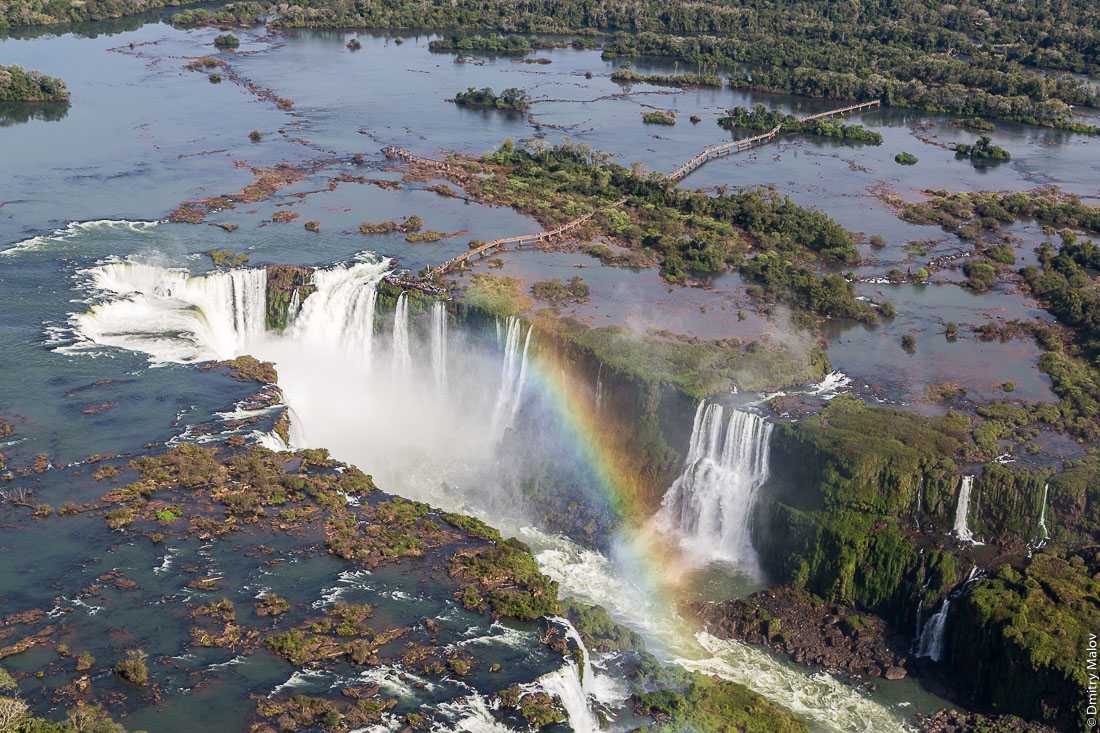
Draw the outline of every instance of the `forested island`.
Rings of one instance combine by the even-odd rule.
[[[7,66],[0,65],[0,102],[29,102],[33,103],[64,102],[69,101],[69,92],[65,84],[61,79],[49,76],[36,71],[28,71],[17,65]]]
[[[476,89],[472,87],[465,91],[455,94],[453,101],[457,106],[485,109],[494,109],[513,112],[524,112],[529,108],[530,102],[525,91],[517,88],[504,89],[498,96],[491,88]]]

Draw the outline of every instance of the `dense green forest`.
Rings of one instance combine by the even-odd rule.
[[[132,15],[152,10],[195,3],[200,0],[3,0],[0,4],[0,28],[47,25],[104,20]]]
[[[1057,72],[1100,73],[1100,10],[1094,4],[1061,2],[953,4],[939,0],[841,5],[823,0],[674,3],[612,1],[596,4],[579,0],[513,2],[460,0],[450,3],[416,0],[298,0],[280,7],[280,24],[289,27],[331,27],[483,29],[504,32],[583,32],[616,34],[605,46],[606,57],[659,56],[707,68],[739,66],[734,85],[830,98],[882,99],[886,104],[973,116],[995,117],[1033,124],[1092,132],[1092,128],[1074,124],[1071,106],[1096,106],[1097,94],[1081,80]]]
[[[466,30],[518,33],[556,32],[613,34],[604,45],[605,57],[656,56],[690,64],[709,74],[719,67],[732,71],[732,86],[836,99],[881,99],[884,104],[966,116],[996,118],[1093,134],[1096,128],[1075,121],[1072,107],[1100,105],[1096,91],[1080,79],[1058,71],[1100,75],[1100,5],[1040,0],[1025,4],[999,0],[975,4],[912,0],[841,5],[825,0],[749,0],[703,3],[612,0],[596,4],[582,0],[457,0],[445,3],[434,0],[291,0],[266,6],[277,14],[274,23],[283,27]],[[0,26],[34,25],[115,17],[191,0],[13,0],[0,5]],[[523,52],[523,42],[499,41],[501,50]],[[455,36],[436,50],[460,50],[465,45]]]

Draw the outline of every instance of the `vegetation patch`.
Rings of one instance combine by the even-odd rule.
[[[575,276],[565,283],[558,279],[546,280],[533,283],[530,289],[532,296],[541,301],[547,302],[554,306],[559,306],[587,301],[589,296],[589,287],[580,276]]]
[[[955,145],[954,150],[956,159],[970,159],[975,165],[988,164],[993,164],[1008,161],[1011,157],[1008,151],[994,144],[988,136],[982,136],[973,144],[966,144],[960,143]]]
[[[716,74],[708,73],[674,74],[642,74],[628,68],[622,68],[612,73],[611,80],[617,83],[627,85],[638,83],[645,83],[662,86],[687,87],[703,87],[720,88],[724,85],[721,77]]]
[[[744,733],[803,733],[807,727],[791,713],[739,684],[695,673],[686,688],[681,690],[667,689],[635,695],[632,699],[635,712],[639,715],[653,719],[654,723],[639,730],[655,733],[672,733],[688,730],[700,733],[721,733],[734,730]]]
[[[557,614],[560,610],[557,594],[557,583],[543,575],[526,545],[515,539],[509,539],[492,545],[458,551],[449,561],[449,575],[459,580],[463,587],[454,595],[467,609],[490,613],[495,617],[508,617],[526,620]]]
[[[478,89],[471,87],[464,92],[459,92],[452,99],[457,106],[482,109],[494,109],[512,112],[524,112],[531,106],[526,91],[518,88],[508,88],[503,90],[499,96],[489,87]]]
[[[667,110],[655,110],[642,113],[642,121],[646,124],[671,126],[676,125],[677,117],[675,112]]]

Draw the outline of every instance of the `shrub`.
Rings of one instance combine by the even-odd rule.
[[[240,41],[238,37],[230,33],[218,35],[214,40],[213,43],[218,49],[234,49],[239,47]]]
[[[983,292],[988,290],[995,284],[997,277],[997,270],[991,263],[985,260],[970,260],[965,264],[963,269],[964,273],[967,277],[967,286],[978,292]]]
[[[901,165],[914,165],[918,162],[918,158],[914,155],[908,152],[901,152],[894,157],[895,162]]]
[[[642,119],[645,124],[654,124],[672,126],[676,124],[676,112],[660,110],[655,110],[642,113]]]
[[[116,665],[115,672],[123,679],[135,685],[142,686],[148,684],[149,678],[148,669],[146,663],[147,655],[143,650],[137,649],[128,650],[126,657]]]

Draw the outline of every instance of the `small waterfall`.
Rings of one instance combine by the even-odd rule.
[[[961,477],[953,530],[957,538],[961,541],[977,545],[978,544],[968,526],[969,501],[975,478],[972,474]]]
[[[918,657],[930,658],[934,662],[942,661],[944,652],[945,634],[946,625],[950,604],[950,598],[945,598],[939,610],[928,619],[921,632],[917,653]]]
[[[395,376],[407,374],[411,367],[412,362],[409,344],[408,315],[408,301],[407,292],[402,292],[397,299],[394,317],[392,339],[392,371]]]
[[[539,689],[557,698],[567,713],[570,728],[578,733],[597,733],[600,729],[599,720],[594,710],[596,704],[611,705],[625,699],[627,692],[612,677],[599,674],[594,670],[589,653],[581,637],[569,620],[561,617],[552,617],[548,620],[564,628],[567,638],[579,651],[580,663],[573,659],[568,659],[562,667],[540,678],[532,687]]]
[[[597,411],[602,405],[603,395],[602,369],[603,365],[602,360],[599,364],[595,387],[595,395],[594,400]]]
[[[491,435],[500,436],[504,429],[510,426],[520,406],[523,389],[526,382],[528,349],[531,341],[532,329],[528,327],[521,352],[519,343],[522,324],[516,316],[510,316],[507,322],[500,384],[498,390],[491,422]]]
[[[441,300],[433,303],[432,314],[431,349],[433,372],[436,387],[441,392],[446,391],[447,381],[447,315],[445,305]]]
[[[757,494],[769,476],[770,437],[773,426],[758,415],[734,409],[726,422],[723,407],[703,401],[699,405],[695,415],[688,453],[683,470],[664,497],[657,519],[663,527],[678,532],[687,546],[706,560],[718,559],[736,562],[752,570],[756,570],[756,555],[751,543],[751,522]]]
[[[519,375],[516,381],[511,399],[511,408],[509,422],[510,425],[515,419],[522,401],[522,395],[527,381],[528,361],[528,353],[532,335],[533,328],[529,326],[524,342],[520,363]]]
[[[301,309],[300,296],[299,288],[295,287],[292,292],[288,305],[287,320],[288,325],[293,323]]]
[[[1048,527],[1045,518],[1045,512],[1048,498],[1049,488],[1049,483],[1044,483],[1043,494],[1041,502],[1041,510],[1038,522],[1039,530],[1039,536],[1036,548],[1041,547],[1050,537]]]

